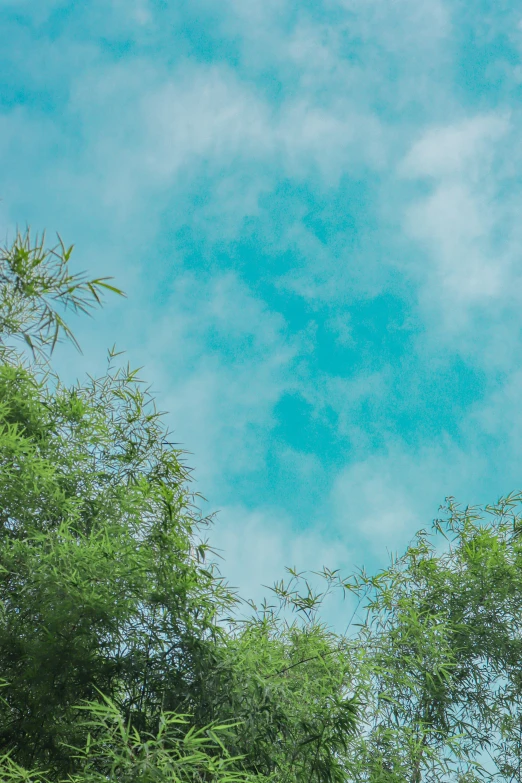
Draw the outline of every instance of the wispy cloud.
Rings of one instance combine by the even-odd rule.
[[[196,455],[198,483],[204,493],[213,493],[227,475],[227,482],[234,482],[234,476],[247,474],[263,467],[273,419],[273,409],[280,397],[292,384],[292,369],[302,347],[297,336],[290,336],[282,316],[272,312],[233,275],[211,278],[205,287],[192,276],[181,277],[173,286],[164,307],[161,321],[154,324],[144,345],[149,371],[153,373],[174,427],[175,438]]]
[[[426,443],[419,448],[413,448],[397,439],[391,440],[385,450],[349,465],[339,473],[332,488],[331,499],[336,528],[344,536],[350,536],[359,562],[372,563],[376,555],[382,563],[384,553],[400,553],[418,529],[431,529],[432,521],[440,515],[439,509],[447,496],[455,495],[464,504],[489,502],[483,488],[487,463],[487,456],[472,448],[462,449],[446,435],[433,444]]]
[[[517,206],[521,192],[519,183],[513,176],[513,160],[520,160],[517,141],[520,119],[496,112],[429,129],[412,147],[399,167],[401,175],[421,182],[427,192],[415,196],[405,208],[403,223],[406,234],[418,244],[421,257],[409,264],[408,272],[419,285],[419,299],[429,331],[426,340],[438,340],[441,345],[451,345],[473,361],[483,365],[509,364],[518,333],[507,325],[519,321],[520,242],[522,238]]]

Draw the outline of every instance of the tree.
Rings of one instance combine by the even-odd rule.
[[[244,623],[231,617],[240,600],[225,584],[202,537],[210,520],[201,518],[181,451],[174,449],[154,399],[134,369],[118,367],[113,349],[105,376],[67,388],[51,369],[50,356],[61,338],[75,339],[63,316],[68,308],[81,313],[100,303],[103,290],[119,291],[106,281],[69,273],[70,250],[62,242],[50,249],[26,232],[0,254],[0,664],[4,684],[0,706],[0,752],[3,756],[3,780],[24,780],[40,769],[46,780],[88,783],[100,780],[242,780],[315,781],[342,780],[343,755],[355,724],[355,699],[349,693],[349,668],[338,650],[338,639],[310,615],[301,623],[267,608]],[[29,350],[28,356],[10,344],[18,337]]]
[[[289,569],[291,576],[289,583],[276,586],[276,600],[273,606],[265,605],[247,620],[235,626],[223,645],[215,650],[216,660],[208,669],[207,685],[213,704],[204,705],[207,717],[239,721],[230,749],[233,754],[245,754],[244,769],[268,779],[288,783],[319,781],[326,783],[341,783],[345,780],[357,721],[358,698],[353,689],[356,672],[349,644],[320,621],[319,612],[332,581],[326,575],[326,591],[314,593],[305,578]]]
[[[504,781],[522,780],[522,681],[520,665],[522,649],[522,518],[519,512],[522,496],[519,492],[485,508],[461,508],[449,497],[444,520],[436,520],[432,534],[421,531],[407,551],[375,579],[362,574],[348,586],[366,603],[366,619],[358,643],[362,652],[359,673],[360,694],[365,693],[365,714],[361,718],[367,728],[359,737],[358,763],[353,779],[360,781],[434,781],[459,780],[469,782],[495,777]],[[441,534],[447,546],[441,546]]]

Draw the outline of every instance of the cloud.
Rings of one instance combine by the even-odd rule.
[[[392,265],[387,258],[382,258],[379,248],[374,246],[375,236],[366,223],[371,223],[366,215],[352,232],[339,230],[326,242],[305,224],[300,214],[290,215],[277,247],[281,254],[286,254],[293,259],[290,270],[280,275],[275,281],[277,288],[296,294],[317,309],[325,305],[340,308],[347,307],[355,301],[375,298],[382,292],[390,281],[390,272]],[[349,310],[339,313],[341,319],[349,318]],[[347,204],[343,207],[348,211],[353,205]]]
[[[381,563],[387,552],[401,552],[417,530],[429,528],[446,496],[453,495],[465,502],[481,502],[480,482],[486,460],[479,453],[462,450],[446,436],[433,445],[424,445],[417,449],[409,448],[398,439],[390,441],[384,452],[356,460],[337,474],[331,493],[331,501],[336,528],[340,533],[350,537],[359,556],[372,561],[376,556]]]
[[[364,44],[368,53],[380,49],[388,53],[400,54],[407,58],[412,50],[423,51],[437,45],[451,33],[451,17],[450,4],[437,0],[400,0],[391,4],[385,0],[329,0],[325,3],[300,6],[292,2],[272,0],[262,4],[245,0],[227,0],[224,5],[228,12],[222,16],[221,30],[238,32],[246,48],[254,49],[253,56],[275,57],[277,62],[296,56],[308,72],[330,58],[324,56],[332,46],[354,41]],[[306,40],[317,42],[314,46],[298,44]],[[252,40],[259,40],[258,46],[252,47]]]
[[[491,114],[483,116],[478,116],[447,126],[442,126],[430,129],[413,145],[402,163],[402,170],[405,176],[441,179],[459,179],[464,176],[470,181],[479,181],[484,178],[484,174],[490,172],[495,150],[495,144],[505,136],[509,129],[509,117]]]
[[[52,156],[53,175],[63,193],[83,193],[95,209],[109,211],[112,219],[122,225],[147,210],[151,197],[162,204],[176,195],[193,199],[196,193],[205,192],[206,198],[198,211],[208,226],[217,220],[230,233],[240,231],[242,218],[259,212],[259,197],[274,190],[285,177],[303,183],[312,181],[320,189],[335,188],[345,172],[367,166],[381,168],[386,157],[381,125],[375,114],[342,95],[330,97],[326,102],[305,92],[275,104],[260,87],[223,64],[205,64],[181,60],[172,68],[166,69],[161,62],[139,57],[114,63],[95,53],[92,46],[81,44],[79,62],[68,86],[69,98],[59,115],[42,118],[33,110],[25,110],[22,132],[47,149],[35,166],[37,170]],[[74,55],[69,46],[62,62],[53,59],[55,68],[69,67]],[[22,155],[21,143],[15,136],[9,153],[17,159]],[[3,122],[13,125],[19,122],[15,114],[6,113]],[[72,146],[66,141],[73,131],[80,142]],[[53,76],[47,63],[48,79]]]
[[[442,182],[429,198],[409,208],[405,224],[407,233],[427,248],[433,260],[433,266],[425,269],[428,283],[437,286],[431,290],[441,300],[447,319],[454,318],[455,307],[464,308],[468,305],[498,298],[505,285],[506,266],[494,253],[490,245],[490,238],[494,228],[493,203],[484,192],[474,191],[466,182]],[[463,308],[457,316],[457,326],[461,326],[466,313]]]
[[[174,437],[194,454],[200,486],[217,502],[222,502],[232,487],[234,475],[247,475],[263,466],[270,431],[274,424],[273,409],[283,392],[292,385],[292,368],[300,350],[299,338],[289,336],[283,317],[271,311],[232,273],[212,278],[205,284],[190,275],[181,276],[173,285],[161,319],[156,321],[145,339],[143,351],[147,358],[147,370],[156,380],[156,388],[161,388],[161,399],[174,426]]]
[[[160,86],[151,94],[143,98],[141,112],[146,128],[146,162],[151,172],[160,180],[173,178],[182,170],[204,167],[209,172],[226,176],[231,166],[247,165],[254,176],[263,175],[268,165],[273,182],[285,175],[300,179],[314,177],[331,187],[337,183],[341,172],[351,163],[359,165],[361,158],[378,164],[381,157],[379,123],[375,116],[357,110],[344,100],[333,100],[325,108],[306,98],[294,98],[277,107],[271,104],[251,85],[241,82],[233,72],[222,67],[211,66],[180,70],[175,78]]]
[[[489,454],[492,461],[492,471],[502,471],[503,492],[508,492],[514,489],[522,489],[522,483],[519,466],[522,455],[522,373],[516,361],[511,369],[501,380],[492,386],[488,394],[471,408],[463,424],[469,440],[478,444],[478,447]]]
[[[388,365],[379,370],[374,371],[362,369],[358,372],[344,376],[332,373],[324,373],[316,372],[312,383],[302,383],[299,388],[299,392],[310,405],[314,415],[329,428],[333,428],[336,437],[355,455],[366,453],[378,441],[383,441],[386,437],[389,424],[386,420],[386,400],[390,395],[394,376],[392,367]]]
[[[399,172],[402,177],[420,181],[425,192],[411,198],[404,211],[404,232],[421,250],[402,267],[419,286],[419,300],[430,333],[428,338],[446,345],[451,344],[480,362],[491,360],[495,354],[506,356],[501,344],[505,336],[506,318],[518,320],[520,271],[519,248],[522,237],[517,205],[520,197],[520,187],[513,178],[513,160],[521,160],[517,140],[521,119],[496,113],[474,117],[429,129],[412,147],[400,165]]]

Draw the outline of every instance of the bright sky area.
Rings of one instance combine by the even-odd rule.
[[[218,513],[212,541],[227,553],[223,572],[246,593],[259,597],[260,586],[282,576],[285,564],[303,568],[385,566],[389,551],[401,550],[419,527],[428,527],[448,494],[465,504],[486,503],[522,486],[522,110],[522,9],[510,0],[173,0],[0,0],[0,232],[11,237],[17,225],[57,232],[76,246],[75,268],[114,277],[129,299],[110,302],[94,319],[73,324],[85,355],[62,349],[56,365],[68,378],[104,372],[106,351],[114,342],[152,384],[175,437],[189,452],[198,489]]]

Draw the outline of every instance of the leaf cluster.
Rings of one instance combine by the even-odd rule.
[[[14,241],[0,249],[0,334],[2,338],[21,337],[34,354],[48,348],[53,351],[61,335],[70,340],[79,348],[73,333],[64,319],[64,310],[87,314],[97,305],[101,305],[101,293],[108,291],[122,295],[122,291],[109,283],[109,277],[89,279],[83,274],[70,274],[69,262],[74,246],[67,247],[59,236],[56,246],[47,247],[44,234],[33,239],[28,228],[25,232],[18,232]]]

